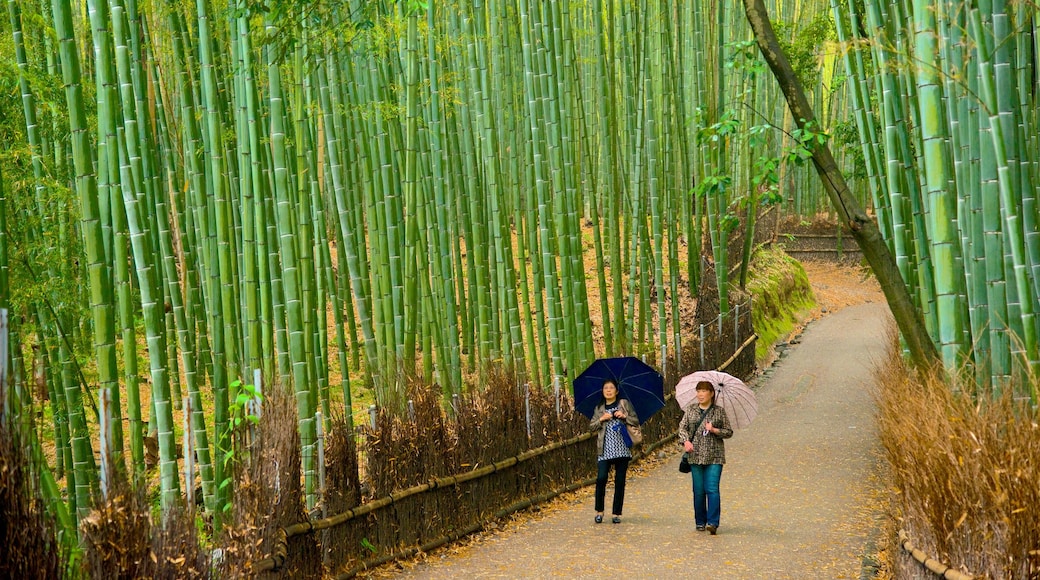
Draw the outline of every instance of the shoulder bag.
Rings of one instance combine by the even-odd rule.
[[[631,425],[626,422],[625,425],[626,430],[622,434],[626,445],[630,448],[643,442],[643,434],[639,425]],[[633,412],[629,402],[625,399],[626,413]]]
[[[679,472],[684,473],[690,473],[692,469],[687,457],[687,453],[683,452],[679,466]],[[695,435],[700,428],[714,404],[712,407],[704,411],[696,427],[692,431]]]

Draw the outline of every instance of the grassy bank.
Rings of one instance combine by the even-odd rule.
[[[753,326],[759,337],[756,348],[756,359],[760,366],[770,358],[774,344],[793,330],[806,313],[817,304],[806,273],[801,264],[777,248],[762,248],[755,253],[749,271],[748,290],[754,297],[752,313]]]

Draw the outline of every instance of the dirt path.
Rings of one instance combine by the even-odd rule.
[[[806,327],[797,343],[753,383],[759,397],[760,415],[752,426],[727,441],[727,462],[721,482],[722,520],[717,537],[694,531],[689,476],[677,473],[678,446],[635,468],[629,479],[623,524],[593,524],[592,489],[586,489],[553,503],[538,515],[519,517],[500,531],[403,565],[395,575],[410,578],[690,578],[859,578],[878,523],[877,443],[872,417],[874,407],[869,392],[872,363],[883,351],[887,309],[881,301],[848,306],[818,291],[823,316]],[[386,568],[375,575],[387,577]]]

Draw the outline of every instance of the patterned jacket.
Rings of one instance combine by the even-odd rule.
[[[601,402],[595,409],[592,415],[589,426],[589,431],[598,431],[597,454],[603,451],[605,431],[604,427],[607,422],[601,422],[600,418],[606,411],[606,407],[605,402]],[[634,409],[628,400],[623,398],[619,400],[619,406],[626,415],[625,423],[628,425],[639,426],[639,420]]]
[[[722,407],[714,406],[709,409],[703,423],[695,434],[690,431],[698,427],[701,415],[701,410],[697,401],[693,401],[686,407],[678,429],[678,438],[681,445],[688,440],[692,442],[694,447],[692,452],[687,453],[687,458],[690,463],[700,465],[725,464],[725,457],[724,440],[732,436],[733,432],[728,423],[728,419]],[[711,422],[713,427],[719,429],[719,433],[709,433],[705,436],[703,424]]]

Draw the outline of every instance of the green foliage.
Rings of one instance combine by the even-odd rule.
[[[747,191],[735,198],[720,220],[723,231],[728,232],[739,226],[739,219],[734,213],[735,208],[744,211],[755,206],[778,204],[784,200],[779,190],[779,169],[785,161],[801,165],[811,157],[814,144],[819,142],[820,134],[807,130],[798,130],[794,136],[796,145],[780,156],[761,155],[752,163],[751,182]],[[774,127],[768,124],[753,125],[746,129],[742,128],[740,112],[733,108],[728,108],[722,111],[717,122],[707,126],[702,124],[707,112],[699,108],[694,113],[700,127],[696,133],[697,142],[702,145],[726,142],[744,139],[752,151],[770,150],[774,140]],[[756,42],[749,40],[728,43],[730,57],[725,66],[751,78],[743,84],[746,90],[737,97],[736,102],[748,102],[752,100],[751,87],[755,86],[754,77],[767,69]],[[697,196],[720,195],[723,199],[732,186],[731,177],[719,174],[706,177],[702,182],[698,183],[694,191]]]
[[[752,185],[759,198],[760,205],[766,206],[782,203],[783,197],[779,190],[779,173],[780,159],[776,157],[760,156],[754,161],[754,170],[752,176]]]
[[[709,195],[715,195],[723,193],[728,190],[732,181],[731,175],[716,174],[707,177],[696,185],[694,189],[694,194],[698,197],[703,197]]]
[[[241,452],[246,448],[245,439],[245,428],[258,424],[259,418],[251,412],[262,403],[262,394],[256,386],[236,380],[229,386],[233,397],[228,409],[228,422],[225,434],[228,440],[232,442],[231,446],[224,454],[222,460],[224,468],[224,473],[228,475],[218,486],[222,491],[232,485],[235,464],[245,459]],[[228,502],[222,508],[226,512],[231,509],[232,503]]]
[[[76,259],[82,255],[80,236],[73,230],[60,228],[79,221],[76,193],[69,187],[69,176],[60,174],[54,166],[54,155],[40,157],[43,175],[39,181],[34,175],[32,150],[29,144],[23,108],[21,81],[23,73],[37,106],[37,130],[42,143],[51,144],[66,138],[68,125],[63,89],[60,78],[42,73],[36,68],[19,71],[9,21],[5,14],[0,41],[0,97],[0,153],[6,197],[9,279],[11,312],[22,315],[26,335],[32,334],[33,317],[29,315],[31,305],[45,303],[62,319],[86,319],[84,303],[79,299],[81,283]],[[38,20],[40,15],[22,11],[22,22]]]
[[[800,119],[802,126],[792,131],[791,135],[795,143],[784,152],[784,156],[785,160],[793,163],[797,166],[804,165],[807,161],[811,159],[814,151],[817,147],[825,145],[829,139],[829,134],[824,131],[816,129],[818,124],[815,120],[811,122],[806,123],[805,119]]]
[[[251,402],[262,403],[262,395],[255,385],[243,384],[237,380],[231,384],[232,392],[237,393],[234,398],[229,408],[229,419],[228,426],[229,434],[234,434],[243,424],[248,423],[254,425],[258,423],[259,418],[249,413],[253,406]]]
[[[696,134],[697,142],[700,144],[717,143],[734,137],[739,134],[740,122],[737,112],[731,109],[727,109],[722,112],[719,121],[709,126],[699,128]],[[698,107],[697,111],[698,117],[703,117],[704,111]]]
[[[819,81],[820,70],[819,61],[823,46],[835,38],[835,26],[829,11],[820,13],[805,26],[797,27],[783,21],[774,21],[773,26],[781,46],[802,86],[810,88],[816,86]]]
[[[730,69],[736,71],[740,71],[746,74],[754,76],[767,70],[766,65],[761,56],[760,50],[755,40],[748,40],[730,43],[726,45],[730,50],[730,58],[725,66]]]
[[[863,179],[867,177],[866,163],[859,140],[858,130],[854,120],[849,119],[836,123],[833,129],[833,138],[836,145],[842,152],[846,175],[850,178]],[[879,123],[876,130],[881,131]]]

